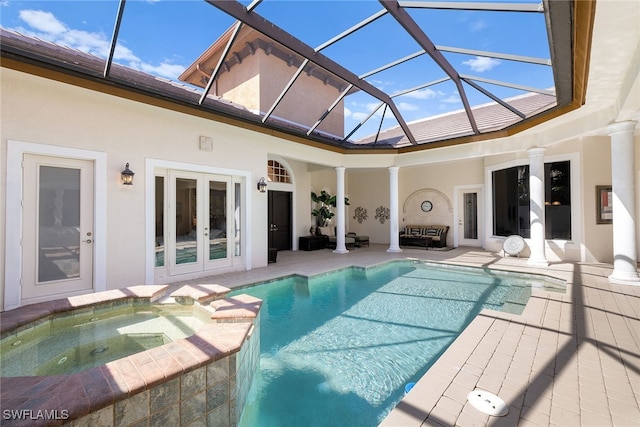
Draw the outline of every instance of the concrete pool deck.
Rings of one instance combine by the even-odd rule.
[[[485,310],[471,324],[380,425],[387,427],[447,426],[640,426],[640,286],[614,285],[606,279],[612,270],[612,265],[563,262],[553,263],[546,269],[529,267],[526,258],[507,257],[473,248],[457,248],[450,251],[439,251],[403,248],[402,253],[386,253],[386,246],[373,244],[369,247],[355,249],[347,254],[334,254],[331,250],[279,252],[277,262],[266,267],[244,272],[216,276],[193,283],[214,283],[231,288],[294,273],[312,275],[351,265],[366,266],[393,259],[413,258],[465,265],[541,274],[567,280],[566,294],[535,292],[522,315],[513,315]],[[474,408],[467,400],[467,394],[475,389],[482,389],[499,396],[509,406],[509,413],[503,417],[488,416]]]

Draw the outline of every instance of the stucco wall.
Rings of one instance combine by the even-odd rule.
[[[106,153],[107,165],[106,192],[107,234],[94,239],[108,239],[106,284],[108,289],[145,284],[145,187],[145,161],[149,158],[243,171],[251,176],[247,186],[251,199],[252,210],[259,213],[267,211],[267,197],[255,191],[255,181],[266,173],[267,146],[253,142],[254,133],[235,127],[103,94],[10,70],[2,69],[2,114],[1,135],[2,171],[1,199],[4,206],[4,190],[6,186],[6,154],[8,140],[83,149]],[[267,264],[265,214],[249,214],[248,220],[253,231],[251,250],[252,266],[257,267]],[[136,174],[133,187],[125,188],[119,183],[119,175],[126,162]],[[201,135],[213,137],[213,152],[199,150],[199,139]],[[5,217],[3,213],[0,235],[4,243]],[[4,254],[0,273],[4,276]]]
[[[309,76],[306,72],[301,72],[291,87],[273,112],[274,116],[290,120],[309,128],[314,124],[339,96],[339,91],[333,86],[324,83],[316,77]],[[297,71],[297,66],[291,66],[274,56],[267,56],[259,49],[254,56],[260,65],[260,107],[263,112],[268,111]],[[344,104],[341,102],[323,121],[317,129],[339,137],[344,135]]]
[[[350,198],[349,215],[347,219],[347,231],[369,236],[370,243],[378,243],[389,244],[389,220],[385,219],[383,224],[380,222],[380,218],[375,218],[377,209],[381,207],[389,209],[389,171],[386,169],[354,169],[348,171],[349,183],[348,191]],[[357,207],[366,210],[366,220],[361,215],[362,223],[355,218]]]
[[[596,224],[596,185],[611,185],[611,145],[609,137],[589,137],[584,139],[584,148],[583,155],[585,164],[590,166],[583,175],[584,199],[582,214],[585,227],[585,261],[600,261],[613,262],[613,224]]]

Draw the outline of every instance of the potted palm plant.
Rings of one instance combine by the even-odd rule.
[[[312,201],[318,204],[317,208],[312,210],[312,215],[316,217],[316,225],[320,227],[324,227],[328,226],[335,215],[332,209],[336,207],[336,197],[323,190],[318,196],[315,192],[311,192],[311,197]],[[345,196],[345,205],[349,205],[349,199]]]

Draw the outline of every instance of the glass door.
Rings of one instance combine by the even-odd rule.
[[[221,177],[209,175],[203,177],[207,190],[205,196],[205,210],[204,214],[205,222],[204,226],[205,250],[204,257],[206,261],[205,265],[205,269],[215,268],[225,265],[229,265],[233,252],[232,244],[234,223],[233,218],[233,203],[234,199],[229,197],[231,193],[231,180],[227,177]]]
[[[231,178],[206,174],[175,171],[169,173],[169,199],[168,212],[169,244],[167,248],[171,275],[198,272],[231,264],[231,240],[227,238],[232,232],[228,218],[233,218],[233,207],[228,196],[231,192]]]
[[[30,155],[25,155],[24,160],[23,239],[22,300],[83,292],[93,289],[93,241],[94,201],[93,184],[94,170],[92,161]]]
[[[481,238],[482,222],[479,220],[481,196],[481,189],[466,189],[458,191],[458,234],[459,238],[458,245],[463,246],[482,246]]]

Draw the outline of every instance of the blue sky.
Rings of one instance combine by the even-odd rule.
[[[158,76],[174,79],[235,21],[202,0],[129,0],[126,5],[115,57],[116,62]],[[471,49],[545,58],[549,57],[543,14],[411,9],[410,14],[436,45]],[[24,1],[0,0],[0,24],[5,28],[103,57],[107,56],[118,4],[116,0],[98,1]],[[377,0],[310,1],[292,0],[265,0],[255,11],[311,46],[316,47],[382,9]],[[321,52],[355,73],[360,75],[419,51],[419,45],[405,34],[392,17],[387,15]],[[463,74],[540,88],[553,87],[553,80],[550,67],[470,55],[444,53],[447,60]],[[452,82],[446,82],[394,99],[406,122],[461,109],[460,98]],[[392,94],[444,77],[444,73],[425,54],[411,61],[367,78],[369,82],[386,92]],[[379,101],[365,94],[349,96],[345,103],[345,131],[349,131],[373,110]],[[493,85],[482,85],[502,97],[518,95],[524,92]],[[472,105],[490,101],[468,85],[465,89]],[[359,133],[359,137],[375,131],[379,126],[381,109],[376,119],[371,119]],[[393,117],[386,118],[383,128],[397,124]]]

